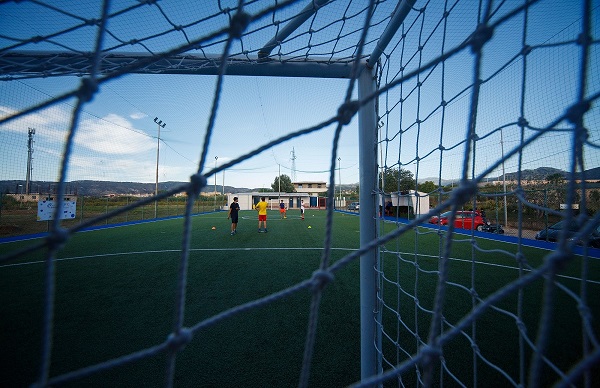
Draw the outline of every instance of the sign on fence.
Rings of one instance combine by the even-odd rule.
[[[37,221],[46,221],[54,219],[55,208],[59,202],[52,199],[46,198],[46,199],[38,201],[38,206]],[[74,219],[76,216],[76,201],[71,201],[66,199],[62,203],[62,208],[59,214],[60,219]]]
[[[566,210],[568,208],[568,204],[560,204],[560,210]],[[570,209],[579,210],[579,204],[572,204]]]

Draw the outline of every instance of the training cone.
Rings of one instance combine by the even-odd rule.
[[[309,224],[308,228],[310,229],[311,227]]]
[[[216,230],[216,227],[214,226],[210,229],[215,230]]]

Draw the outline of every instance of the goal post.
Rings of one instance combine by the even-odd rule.
[[[376,239],[378,235],[378,225],[375,217],[377,204],[377,119],[375,99],[371,99],[359,109],[359,162],[361,166],[360,173],[360,246],[365,246]],[[381,333],[375,315],[379,313],[377,305],[377,283],[378,249],[375,245],[371,250],[363,254],[360,259],[360,286],[361,356],[361,378],[366,379],[380,372],[381,364],[379,360],[381,356],[376,350],[381,348]],[[360,101],[375,93],[376,87],[373,71],[365,66],[358,78],[358,92]]]

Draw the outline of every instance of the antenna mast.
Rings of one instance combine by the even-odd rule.
[[[28,147],[27,168],[26,177],[25,190],[25,194],[30,194],[30,187],[32,167],[33,144],[34,142],[33,137],[35,134],[35,128],[28,128]]]
[[[296,166],[295,162],[296,158],[294,147],[291,152],[291,156],[290,158],[292,162],[292,169],[291,173],[292,175],[291,180],[292,178],[292,183],[296,182]]]

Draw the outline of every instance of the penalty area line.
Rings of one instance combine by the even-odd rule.
[[[127,252],[109,253],[93,255],[86,255],[55,259],[56,262],[64,262],[78,260],[100,258],[105,258],[121,256],[141,255],[150,254],[173,253],[180,253],[181,249],[167,249],[165,250],[155,250],[141,251]],[[264,248],[258,247],[256,248],[191,248],[189,252],[230,251],[284,251],[295,250],[299,251],[304,250],[308,251],[313,250],[323,250],[323,248],[313,247],[314,248],[300,247],[270,247]],[[46,260],[38,260],[29,262],[8,264],[0,265],[0,269],[12,267],[19,267],[23,266],[44,264]],[[354,251],[357,249],[347,248],[331,248],[331,250],[342,251]]]

